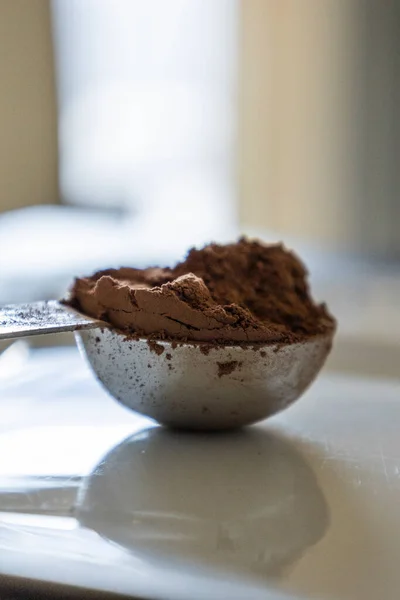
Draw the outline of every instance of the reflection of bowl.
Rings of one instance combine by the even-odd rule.
[[[75,332],[79,347],[88,360],[95,374],[109,392],[123,404],[164,424],[175,427],[194,429],[222,429],[233,428],[249,424],[265,418],[287,407],[299,397],[315,378],[325,361],[332,343],[333,330],[325,335],[311,337],[301,343],[277,345],[223,346],[211,349],[204,343],[191,343],[176,345],[167,341],[148,343],[146,339],[130,340],[113,329],[96,329]]]
[[[275,434],[258,429],[230,434],[198,434],[182,433],[154,428],[131,437],[109,453],[89,478],[81,494],[77,510],[80,521],[108,539],[140,554],[194,560],[203,563],[271,576],[275,576],[297,559],[305,549],[318,541],[326,528],[328,517],[325,501],[310,468],[289,442]]]

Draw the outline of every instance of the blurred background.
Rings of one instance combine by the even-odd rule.
[[[314,294],[327,302],[340,321],[339,338],[329,364],[332,369],[397,377],[400,363],[400,107],[400,0],[217,0],[0,0],[0,304],[61,297],[74,276],[110,266],[164,264],[180,259],[188,247],[213,241],[228,241],[244,233],[272,241],[282,240],[296,250],[309,266]],[[34,343],[73,343],[72,336],[38,338]]]

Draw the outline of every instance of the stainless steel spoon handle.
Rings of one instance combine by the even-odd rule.
[[[72,331],[80,329],[90,329],[106,325],[104,323],[81,314],[69,307],[64,305],[57,301],[52,300],[50,301],[42,301],[31,303],[0,306],[0,340],[9,339],[33,335],[45,334]]]

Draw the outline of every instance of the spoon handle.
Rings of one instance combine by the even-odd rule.
[[[42,301],[31,303],[0,306],[0,340],[34,335],[73,331],[80,329],[89,329],[104,326],[103,322],[94,319],[83,315],[71,308],[62,304],[54,300],[49,301]]]

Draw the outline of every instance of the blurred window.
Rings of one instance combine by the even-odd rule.
[[[122,208],[137,215],[150,230],[160,232],[169,226],[179,237],[179,226],[196,228],[204,237],[217,235],[233,217],[232,190],[235,110],[236,106],[237,1],[233,0],[147,0],[53,0],[54,32],[59,95],[61,188],[64,199],[69,203]]]

